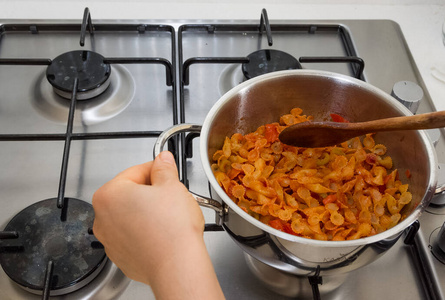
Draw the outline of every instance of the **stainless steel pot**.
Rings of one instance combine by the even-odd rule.
[[[434,194],[436,186],[437,160],[435,151],[424,131],[403,131],[379,133],[375,136],[376,142],[385,144],[402,180],[408,183],[413,196],[413,202],[401,211],[408,216],[396,226],[382,233],[369,237],[348,241],[325,241],[313,240],[295,236],[276,230],[248,215],[227,196],[214,177],[211,168],[211,160],[213,153],[222,147],[225,137],[237,132],[246,134],[267,123],[276,122],[280,116],[289,112],[291,108],[298,107],[302,108],[304,114],[313,115],[316,120],[330,120],[329,113],[337,113],[354,122],[385,118],[403,115],[411,115],[410,111],[388,94],[367,83],[350,77],[328,72],[303,70],[295,70],[270,73],[247,81],[235,87],[220,98],[209,112],[202,126],[190,124],[177,125],[161,134],[154,149],[155,156],[160,152],[169,137],[183,131],[200,131],[200,152],[204,170],[213,190],[213,195],[217,200],[196,196],[199,203],[204,206],[211,207],[217,211],[222,225],[235,242],[248,254],[271,267],[296,275],[309,275],[319,268],[323,276],[343,273],[356,269],[373,261],[390,248],[399,238],[407,227],[416,220],[429,203]],[[407,169],[413,175],[409,179],[404,176]]]

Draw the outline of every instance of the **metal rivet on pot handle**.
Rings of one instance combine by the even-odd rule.
[[[445,204],[445,195],[444,197],[445,189],[445,164],[443,163],[439,163],[438,166],[438,174],[437,178],[438,178],[435,194],[431,200],[431,204],[437,205],[441,206]]]
[[[445,192],[445,164],[443,163],[439,163],[438,166],[438,180],[435,192],[435,194],[437,194]]]
[[[201,132],[202,126],[200,125],[183,123],[185,124],[181,124],[175,125],[162,132],[159,136],[154,146],[153,151],[153,159],[162,151],[166,143],[171,137],[180,133],[189,132]],[[190,191],[190,192],[200,206],[206,207],[215,210],[217,217],[215,222],[218,226],[222,224],[225,213],[225,209],[221,203],[213,199],[198,195]]]

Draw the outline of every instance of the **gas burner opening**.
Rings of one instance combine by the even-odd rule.
[[[242,71],[246,79],[250,79],[260,75],[276,71],[286,70],[301,69],[302,67],[298,60],[291,55],[283,51],[271,49],[262,49],[252,53],[247,56],[250,62],[242,64]]]
[[[53,87],[55,93],[66,99],[71,99],[74,86],[74,78],[78,78],[77,100],[85,100],[93,98],[101,94],[107,89],[110,84],[110,80],[111,68],[110,64],[104,62],[104,57],[95,52],[83,50],[77,50],[64,53],[55,58],[48,67],[46,71],[46,75],[47,79]]]
[[[61,213],[57,206],[57,198],[51,198],[30,205],[17,214],[6,226],[5,231],[13,231],[18,233],[18,238],[14,239],[4,240],[3,247],[5,249],[0,257],[0,264],[7,275],[22,288],[33,294],[42,294],[45,287],[45,278],[46,268],[51,260],[53,266],[53,270],[49,288],[52,296],[68,294],[83,287],[92,281],[101,271],[107,260],[103,246],[97,242],[93,235],[89,234],[88,229],[92,227],[94,218],[94,211],[91,204],[84,201],[72,198],[66,198],[67,212],[66,221],[61,221]]]

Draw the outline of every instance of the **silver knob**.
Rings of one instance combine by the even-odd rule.
[[[438,234],[434,237],[434,241],[433,241],[431,250],[434,256],[441,262],[445,264],[445,222],[441,227]]]
[[[395,98],[411,111],[414,115],[415,114],[424,95],[422,88],[417,84],[413,82],[409,81],[399,81],[394,85],[392,90],[391,95]]]
[[[445,253],[445,224],[443,224],[441,228],[437,237],[436,238],[437,244],[441,251]]]

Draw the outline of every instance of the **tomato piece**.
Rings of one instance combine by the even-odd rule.
[[[287,222],[286,221],[283,225],[283,231],[286,233],[294,235],[298,235],[292,230],[291,224],[290,224]]]
[[[384,184],[387,184],[389,180],[391,177],[391,175],[389,174],[383,178],[385,179],[383,180]]]
[[[271,143],[272,143],[278,140],[279,133],[277,128],[275,124],[266,124],[265,127],[265,131],[264,135],[267,141]]]
[[[379,187],[378,185],[379,192],[382,194],[384,194],[386,189],[386,185],[380,185]]]
[[[328,195],[326,198],[325,197],[322,201],[324,205],[327,205],[328,203],[332,203],[336,201],[337,200],[337,196],[334,194],[330,194],[332,195]]]
[[[284,231],[284,227],[282,221],[278,219],[273,219],[275,220],[270,220],[269,222],[269,226],[270,226],[278,230],[283,231]]]
[[[411,173],[409,169],[407,169],[405,173],[407,178],[411,178]]]
[[[292,229],[291,224],[287,222],[283,221],[282,221],[279,219],[276,219],[269,221],[269,226],[273,227],[273,228],[289,234],[296,235],[297,235]]]
[[[366,157],[365,161],[370,165],[375,165],[377,161],[377,156],[373,153],[368,153],[366,156]]]
[[[348,123],[350,122],[341,116],[337,114],[331,113],[333,114],[330,114],[331,117],[333,122]]]
[[[227,173],[228,177],[231,179],[233,179],[238,176],[241,172],[241,170],[234,169],[230,169]]]

